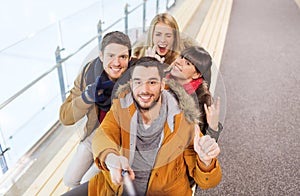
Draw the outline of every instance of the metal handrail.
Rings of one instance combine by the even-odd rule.
[[[0,110],[1,110],[10,103],[14,100],[19,96],[25,92],[25,91],[31,87],[40,80],[49,74],[55,69],[59,67],[63,63],[70,58],[76,54],[93,41],[97,38],[101,37],[103,35],[101,34],[97,34],[97,35],[93,37],[88,41],[80,47],[77,50],[66,57],[62,59],[56,64],[51,68],[40,76],[27,85],[12,96],[3,102],[0,106]],[[121,17],[101,32],[104,32],[108,30],[126,17]],[[141,3],[130,11],[128,11],[128,15],[129,14],[131,13],[144,4],[145,3]]]
[[[1,102],[0,109],[0,110],[2,109],[11,102],[23,93],[37,82],[47,75],[51,72],[56,68],[59,66],[57,65],[56,65],[50,69],[36,79],[26,86],[12,96],[2,103]]]
[[[77,50],[66,57],[62,59],[61,60],[60,62],[56,64],[47,71],[37,78],[20,90],[12,96],[2,103],[1,103],[0,107],[0,111],[2,109],[11,102],[24,92],[31,87],[40,80],[49,74],[55,69],[59,67],[61,63],[63,63],[76,54],[89,44],[96,39],[99,35],[97,35],[92,38],[80,47]]]
[[[59,67],[61,63],[63,63],[76,54],[93,41],[101,35],[99,34],[97,34],[97,35],[93,37],[80,47],[77,50],[61,60],[60,62],[56,64],[47,71],[37,78],[20,90],[12,96],[3,102],[0,106],[0,110],[1,110],[11,102],[17,98],[19,96],[24,93],[24,92],[35,84],[43,78],[49,74],[54,70]],[[104,32],[108,30],[118,23],[119,22],[125,18],[123,17],[121,17],[105,29],[102,31]],[[142,5],[141,3],[138,7]],[[131,13],[133,10],[129,12]],[[135,7],[134,9],[136,9]]]
[[[128,14],[132,13],[134,11],[143,5],[143,3],[142,3],[138,5],[130,11],[128,11]]]

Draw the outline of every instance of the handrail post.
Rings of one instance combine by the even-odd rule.
[[[101,49],[102,35],[103,31],[102,30],[102,22],[100,19],[97,26],[98,38],[98,44],[99,52]]]
[[[128,5],[129,7],[128,3],[126,3],[124,11],[125,17],[125,34],[128,35],[128,13],[129,15],[128,9]]]
[[[143,32],[147,31],[146,30],[146,1],[148,0],[144,0],[143,5]]]
[[[61,57],[60,52],[65,49],[60,49],[58,45],[57,48],[55,52],[57,66],[59,81],[60,85],[61,95],[62,102],[64,102],[66,98],[65,89],[64,79],[63,74],[61,61]]]
[[[169,0],[166,0],[166,10],[168,10],[169,9],[168,4],[169,4]]]
[[[156,0],[156,14],[160,13],[159,12],[159,0]]]
[[[3,151],[2,149],[1,142],[0,144],[0,164],[1,170],[3,174],[7,172],[8,170],[8,168],[6,160],[4,154],[8,149],[9,151],[9,148],[8,148]]]

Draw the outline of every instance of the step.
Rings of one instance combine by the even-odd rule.
[[[212,4],[197,36],[196,41],[209,52],[213,59],[212,76],[210,90],[212,94],[214,94],[216,82],[223,52],[223,50],[225,43],[226,35],[228,27],[230,16],[233,0],[214,0]]]

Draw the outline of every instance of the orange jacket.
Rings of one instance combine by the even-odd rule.
[[[176,100],[171,93],[165,90],[163,92],[168,100],[168,119],[164,126],[163,138],[156,159],[154,167],[151,173],[148,185],[147,195],[192,195],[187,173],[191,176],[200,187],[204,189],[210,188],[215,186],[220,182],[222,174],[220,166],[217,159],[213,159],[212,163],[208,168],[201,162],[193,148],[194,128],[194,119],[198,119],[195,111],[192,98],[186,94],[182,87],[176,86],[172,88],[177,96]],[[108,153],[112,152],[127,157],[131,165],[133,158],[135,147],[135,137],[137,120],[136,117],[136,108],[132,98],[131,93],[123,93],[119,99],[114,100],[111,108],[101,125],[96,131],[92,144],[93,153],[96,158],[95,162],[102,171],[90,180],[89,185],[89,195],[121,195],[123,190],[122,186],[114,185],[111,181],[109,172],[105,165],[104,161]],[[128,90],[128,87],[124,87],[119,91],[124,92],[124,88]],[[176,104],[179,99],[180,105]]]

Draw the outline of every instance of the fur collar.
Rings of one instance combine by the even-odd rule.
[[[194,99],[189,95],[187,93],[182,86],[178,84],[175,80],[171,79],[167,79],[166,81],[166,85],[168,88],[168,90],[172,92],[177,100],[179,104],[179,108],[183,111],[186,118],[189,122],[191,122],[198,123],[200,114],[199,110],[195,103]],[[130,85],[128,81],[127,83],[119,86],[115,94],[117,98],[126,97],[124,96],[130,92]]]

